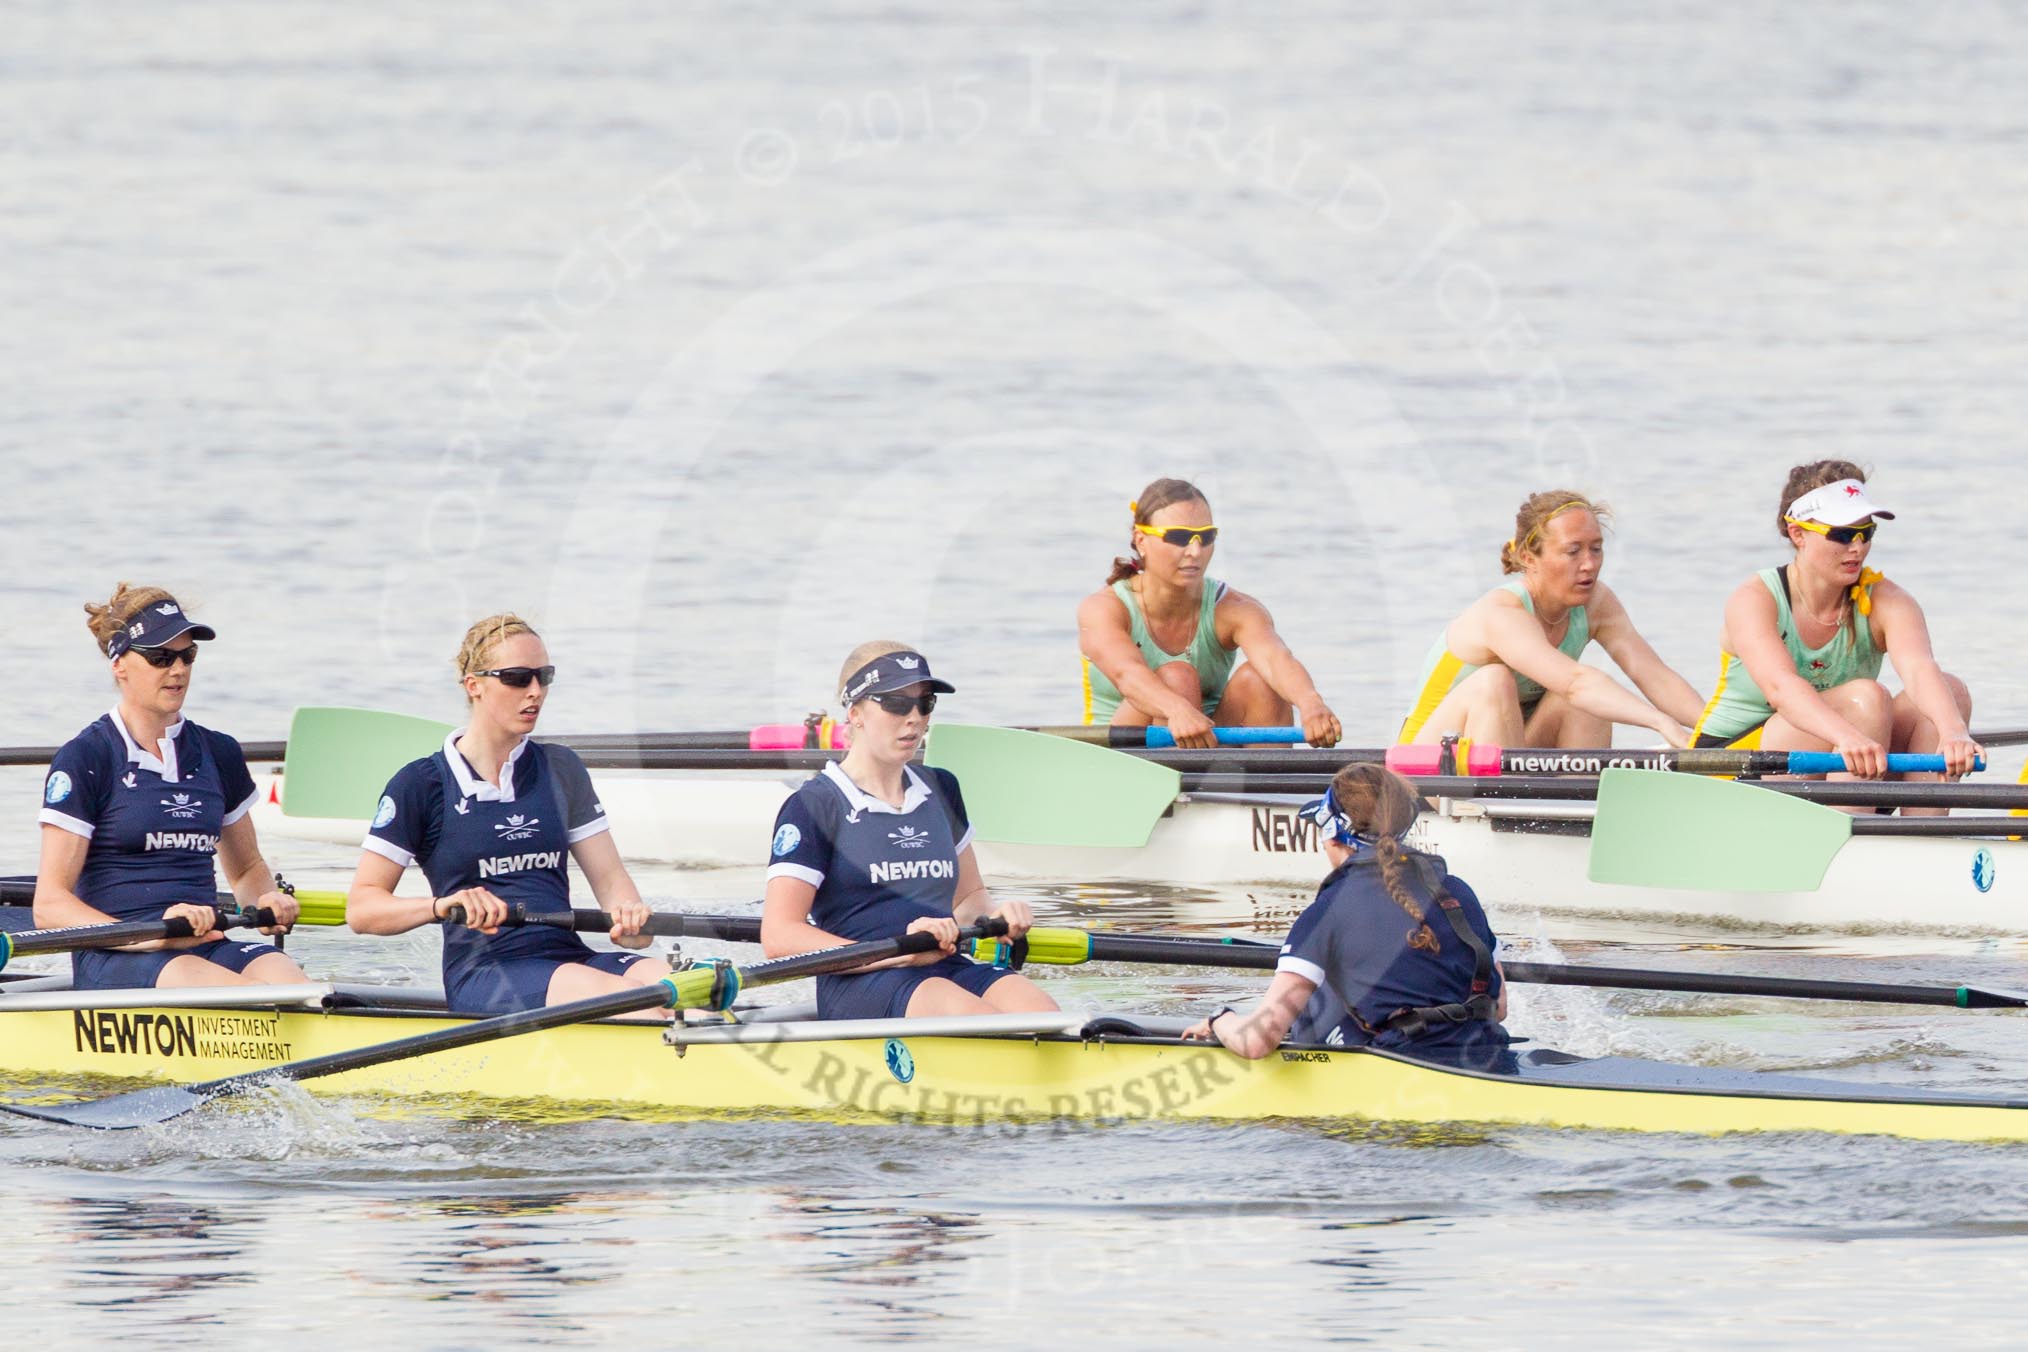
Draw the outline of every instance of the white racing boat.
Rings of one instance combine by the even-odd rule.
[[[1819,929],[1958,931],[2028,934],[2028,844],[2008,838],[1854,836],[1836,853],[1820,887],[1806,891],[1716,891],[1600,883],[1586,877],[1593,804],[1443,799],[1412,828],[1411,844],[1442,855],[1495,909],[1708,919],[1726,924]],[[1315,887],[1325,869],[1315,827],[1296,813],[1303,798],[1286,794],[1183,793],[1154,822],[1143,846],[1117,847],[993,840],[991,824],[980,822],[976,849],[988,878],[1151,882],[1173,885]],[[758,868],[765,864],[776,811],[807,773],[601,773],[596,782],[616,839],[628,859],[696,869]],[[283,776],[274,775],[253,815],[261,835],[357,845],[368,825],[363,817],[292,817],[282,811]]]

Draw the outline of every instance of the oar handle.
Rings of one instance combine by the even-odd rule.
[[[90,948],[111,948],[136,943],[193,937],[194,929],[189,920],[179,916],[147,921],[119,922],[0,933],[0,968],[4,968],[14,957],[72,951]],[[215,928],[220,930],[237,926],[272,926],[277,918],[264,907],[253,912],[222,912]]]
[[[760,942],[760,921],[758,917],[655,912],[643,928],[644,933],[661,937],[709,938],[732,942]],[[596,909],[538,912],[518,903],[509,906],[508,926],[539,925],[568,929],[581,933],[606,933],[613,927],[614,919],[610,913]],[[447,908],[462,919],[462,907]]]
[[[1221,746],[1291,745],[1303,743],[1306,735],[1301,727],[1222,727],[1214,730],[1217,744]],[[1173,732],[1167,727],[1152,726],[1145,729],[1145,746],[1154,749],[1170,749],[1176,746]]]
[[[1787,753],[1789,774],[1818,774],[1839,773],[1846,770],[1845,757],[1835,752],[1808,752],[1797,751]],[[1891,753],[1886,757],[1888,773],[1944,773],[1948,769],[1944,757],[1938,754],[1906,753]],[[1985,758],[1979,757],[1974,760],[1973,771],[1983,771],[1986,767]]]

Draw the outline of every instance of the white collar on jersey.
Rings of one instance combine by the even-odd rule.
[[[177,740],[186,722],[181,719],[167,728],[163,737],[157,744],[159,755],[144,751],[135,740],[122,719],[119,707],[115,706],[111,711],[111,720],[125,744],[128,762],[136,763],[160,775],[166,783],[179,783]]]
[[[827,763],[822,773],[844,797],[855,816],[860,811],[901,815],[911,813],[929,799],[930,791],[927,784],[911,765],[903,765],[906,786],[902,805],[897,807],[866,793],[843,772],[838,761]]]
[[[501,785],[496,785],[478,777],[456,744],[468,729],[460,729],[448,735],[442,749],[463,797],[506,803],[515,802],[515,766],[530,744],[529,738],[523,737],[509,754],[501,770]]]

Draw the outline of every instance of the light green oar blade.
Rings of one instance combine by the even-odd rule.
[[[1660,771],[1614,768],[1600,776],[1588,871],[1591,881],[1654,887],[1749,892],[1813,891],[1820,887],[1826,870],[1852,832],[1850,814],[1745,783]]]
[[[1153,826],[1175,801],[1181,784],[1178,772],[1113,750],[1035,732],[987,726],[941,723],[932,726],[925,762],[949,770],[959,778],[968,815],[980,839],[1000,843],[1135,849],[1146,844]]]
[[[282,808],[286,816],[371,819],[384,786],[402,765],[439,749],[452,730],[451,725],[400,714],[338,707],[301,707],[294,714],[287,742]]]

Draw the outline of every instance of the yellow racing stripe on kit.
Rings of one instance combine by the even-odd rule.
[[[1459,673],[1465,664],[1454,654],[1446,650],[1442,657],[1435,663],[1397,737],[1397,744],[1404,745],[1411,743],[1443,700],[1457,684]]]

